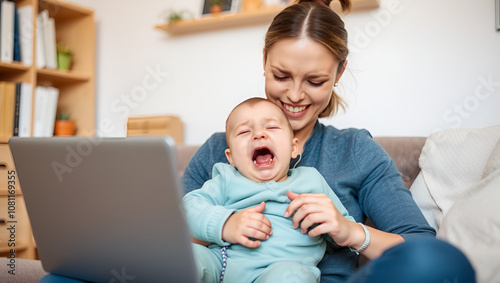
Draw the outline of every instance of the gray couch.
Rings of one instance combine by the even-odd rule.
[[[421,151],[426,139],[425,137],[375,137],[375,139],[388,153],[395,162],[398,169],[401,172],[403,181],[406,188],[410,188],[420,170],[418,165],[418,161]],[[40,261],[34,260],[16,259],[16,275],[12,275],[8,274],[7,270],[8,258],[0,258],[0,282],[37,282],[46,274],[43,269]],[[189,146],[179,145],[177,148],[179,171],[179,175],[182,175],[186,166],[198,147],[196,146]]]

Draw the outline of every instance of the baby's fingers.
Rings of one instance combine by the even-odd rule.
[[[254,241],[249,239],[246,237],[241,237],[239,241],[239,245],[240,244],[246,247],[251,248],[258,248],[256,247],[260,246],[261,242],[257,240]]]

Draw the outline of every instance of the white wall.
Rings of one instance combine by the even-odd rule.
[[[433,130],[457,127],[484,127],[500,123],[500,32],[495,30],[494,0],[438,0],[381,0],[381,9],[355,12],[344,17],[350,36],[351,53],[348,70],[341,81],[341,90],[349,104],[348,111],[323,122],[342,128],[348,127],[367,128],[375,136],[428,136]],[[103,136],[124,136],[127,116],[135,116],[163,114],[180,115],[185,127],[185,143],[200,144],[214,132],[223,130],[226,116],[234,105],[250,96],[264,96],[262,70],[262,47],[267,24],[187,35],[173,36],[152,27],[158,22],[161,11],[169,8],[190,10],[198,14],[202,5],[201,0],[148,0],[144,1],[122,0],[73,0],[72,2],[95,9],[97,31],[96,98],[97,127]],[[109,122],[113,125],[111,129],[102,126]],[[156,79],[150,74],[160,72]]]

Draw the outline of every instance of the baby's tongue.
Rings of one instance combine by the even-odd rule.
[[[263,154],[265,155],[261,155],[257,156],[256,160],[257,164],[262,164],[271,163],[272,159],[272,155],[270,154]]]

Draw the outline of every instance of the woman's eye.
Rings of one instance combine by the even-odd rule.
[[[274,76],[275,80],[280,81],[282,81],[286,79],[287,77],[286,76],[282,77],[278,76],[274,74]]]
[[[318,87],[322,86],[325,82],[326,81],[316,83],[316,82],[309,81],[309,83],[313,86]]]

